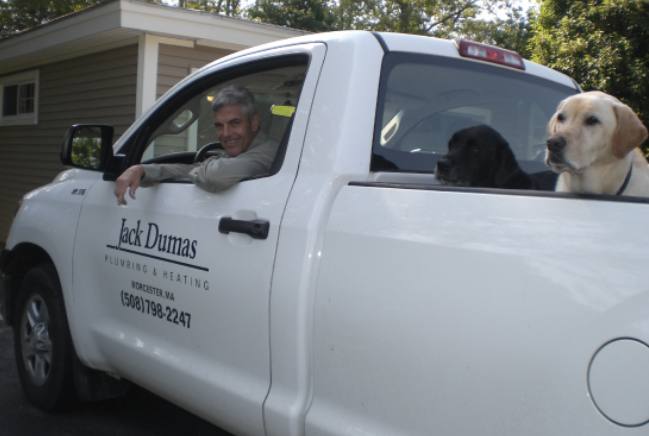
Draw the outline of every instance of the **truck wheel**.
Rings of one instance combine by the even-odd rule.
[[[73,348],[61,289],[57,274],[52,264],[41,264],[29,270],[25,276],[20,287],[16,303],[16,322],[14,326],[14,339],[15,353],[20,381],[26,396],[37,407],[46,411],[65,408],[71,405],[76,399],[73,375]]]

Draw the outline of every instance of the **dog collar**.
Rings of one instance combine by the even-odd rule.
[[[630,180],[632,172],[632,164],[627,174],[623,184],[617,192],[616,195],[620,195],[623,193],[627,186]]]

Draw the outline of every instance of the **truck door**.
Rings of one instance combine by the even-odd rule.
[[[216,141],[210,101],[226,85],[237,84],[247,88],[254,94],[262,130],[280,142],[288,139],[285,157],[278,153],[274,167],[282,164],[276,174],[244,181],[221,193],[209,193],[186,181],[164,182],[150,188],[138,188],[135,200],[128,198],[128,206],[118,206],[114,193],[115,181],[98,181],[86,195],[74,246],[74,316],[87,328],[75,339],[82,359],[93,366],[124,376],[235,433],[263,433],[262,403],[270,385],[269,338],[269,299],[271,278],[281,219],[296,173],[312,97],[325,52],[323,43],[269,51],[235,60],[216,70],[204,71],[172,90],[136,129],[131,129],[115,148],[126,154],[129,163],[188,163],[203,146]],[[268,223],[267,236],[237,231],[237,224],[258,229]],[[221,421],[227,415],[229,425]]]

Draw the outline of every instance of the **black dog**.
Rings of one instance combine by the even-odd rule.
[[[535,182],[524,172],[520,168],[506,140],[494,129],[486,125],[480,125],[462,129],[454,133],[448,144],[448,153],[437,162],[435,177],[446,185],[474,187],[482,187],[516,189],[537,189]]]

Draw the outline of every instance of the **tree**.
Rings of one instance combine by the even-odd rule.
[[[476,0],[341,0],[336,9],[336,16],[340,18],[337,27],[342,30],[355,29],[382,31],[427,35],[446,36],[453,32],[462,21],[476,16],[480,9]]]
[[[511,50],[516,52],[528,59],[532,57],[532,41],[534,33],[534,29],[533,24],[536,18],[536,12],[533,8],[525,11],[520,7],[511,7],[511,5],[500,5],[503,12],[504,12],[505,18],[498,17],[493,20],[468,20],[462,27],[457,30],[458,35],[474,41],[487,43]]]
[[[490,0],[478,2],[478,0],[336,0],[257,0],[256,4],[248,10],[248,18],[264,22],[315,32],[334,30],[360,30],[383,31],[448,37],[461,28],[468,19],[476,18],[481,9],[505,0]]]
[[[457,0],[340,0],[335,3],[327,2],[307,2],[262,0],[257,3],[249,17],[262,21],[313,31],[336,30],[363,30],[395,32],[436,36],[444,38],[462,37],[494,44],[517,51],[525,55],[531,33],[532,11],[526,14],[520,7],[516,8],[507,0]],[[486,11],[505,13],[506,19],[486,20],[481,18],[481,13]],[[311,16],[311,20],[297,20],[291,11],[298,3],[304,6],[300,9],[305,16]],[[311,25],[313,21],[325,23],[319,26]],[[322,11],[330,8],[334,16]]]
[[[72,144],[71,159],[73,163],[80,165],[86,168],[99,168],[101,153],[101,138],[84,137],[80,138],[75,138]]]
[[[83,9],[94,4],[100,3],[103,0],[0,0],[0,38],[5,37],[17,32],[28,29],[40,24],[43,24],[53,19],[63,15]]]
[[[495,45],[515,51],[527,58],[531,56],[529,49],[533,29],[531,24],[535,17],[535,10],[524,11],[520,6],[514,7],[509,0],[492,0],[477,2],[473,0],[425,0],[409,1],[383,0],[341,0],[335,11],[338,18],[337,29],[353,29],[400,32],[435,36],[443,38],[463,38]]]
[[[332,10],[333,2],[328,1],[308,0],[257,0],[256,4],[249,9],[247,14],[250,19],[261,21],[267,23],[278,25],[314,32],[318,32],[334,30],[337,18]]]
[[[0,38],[46,23],[56,18],[88,7],[100,3],[105,0],[0,0]],[[240,0],[178,0],[178,6],[191,9],[198,9],[230,16],[240,16]],[[161,3],[163,0],[143,0],[152,3]]]
[[[644,0],[545,0],[540,10],[540,14],[535,26],[536,33],[533,38],[533,60],[570,75],[586,90],[600,90],[615,96],[633,108],[638,114],[645,125],[649,125],[649,101],[646,96],[649,88],[649,53],[646,49],[646,42],[649,38],[649,4]]]
[[[377,7],[378,0],[340,0],[338,6],[335,7],[335,12],[337,17],[336,30],[373,30],[373,27],[376,23],[373,12]]]
[[[241,12],[240,9],[240,0],[178,0],[178,6],[182,8],[195,9],[222,14],[228,16],[239,16]]]

